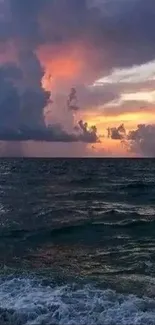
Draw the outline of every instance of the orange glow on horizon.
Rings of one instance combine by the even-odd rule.
[[[105,157],[133,157],[134,155],[134,154],[128,151],[126,146],[124,144],[117,140],[108,139],[107,137],[103,137],[101,140],[101,143],[92,144],[88,144],[87,146],[87,150],[88,156]]]
[[[139,112],[125,113],[118,115],[104,115],[100,113],[102,112],[95,112],[95,109],[94,111],[82,112],[81,115],[83,116],[84,120],[87,120],[89,124],[94,124],[97,126],[99,134],[103,134],[107,127],[116,127],[123,123],[124,123],[126,127],[129,131],[137,127],[138,124],[152,124],[155,119],[155,111],[154,113],[150,111],[144,112]]]
[[[98,130],[98,135],[100,136],[101,142],[93,145],[88,145],[88,152],[94,156],[103,156],[126,157],[124,156],[130,157],[137,156],[131,152],[127,151],[127,147],[120,141],[107,138],[107,127],[117,127],[124,122],[127,132],[136,129],[138,124],[150,124],[154,123],[155,119],[155,112],[145,112],[125,113],[118,116],[108,116],[102,114],[94,111],[89,111],[81,113],[81,117],[88,122],[89,125],[96,125]]]

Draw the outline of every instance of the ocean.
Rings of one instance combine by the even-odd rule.
[[[155,159],[0,159],[0,325],[155,325]]]

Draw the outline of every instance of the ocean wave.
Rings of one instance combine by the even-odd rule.
[[[117,228],[146,227],[151,227],[155,225],[155,212],[153,208],[152,213],[146,214],[143,210],[139,212],[127,212],[115,209],[113,209],[99,215],[98,217],[93,215],[88,218],[82,218],[74,220],[69,219],[64,221],[59,221],[51,223],[48,227],[39,227],[27,229],[18,229],[4,228],[6,227],[1,228],[0,233],[0,238],[11,238],[9,237],[18,238],[23,238],[40,235],[45,236],[52,236],[64,234],[69,233],[79,232],[82,230],[94,230],[100,227],[100,230],[104,229],[108,230],[108,228]]]
[[[137,218],[130,219],[126,218],[126,219],[119,221],[116,220],[114,223],[114,221],[110,222],[110,220],[106,222],[102,221],[96,221],[92,224],[95,225],[100,225],[118,228],[121,227],[129,228],[132,227],[137,227],[148,226],[152,225],[151,226],[155,224],[155,220],[153,219],[148,218],[147,220],[146,218],[140,219],[142,218],[136,219]]]
[[[13,278],[15,279],[1,281],[0,288],[0,323],[4,325],[53,325],[95,325],[93,324],[100,325],[104,324],[109,325],[145,325],[143,324],[155,325],[155,302],[152,298],[144,297],[138,298],[137,296],[120,294],[112,290],[101,290],[90,285],[79,286],[74,284],[58,286],[56,285],[50,285],[46,286],[29,279],[23,279]]]
[[[153,182],[136,181],[120,186],[120,189],[135,190],[143,190],[141,191],[146,190],[155,189],[155,183]]]
[[[81,234],[82,237],[82,232],[87,232],[87,234],[98,231],[101,232],[107,232],[104,234],[108,234],[108,230],[114,229],[119,231],[119,229],[123,228],[127,230],[132,228],[139,229],[146,229],[144,230],[150,229],[151,231],[155,229],[155,219],[149,216],[144,218],[136,218],[133,214],[132,218],[126,218],[118,220],[113,220],[101,218],[90,220],[85,220],[77,222],[61,223],[61,224],[49,227],[44,227],[36,229],[18,229],[14,230],[6,229],[1,230],[0,234],[0,238],[7,239],[11,239],[23,240],[30,239],[34,237],[42,238],[50,239],[60,237],[64,235],[76,235]]]

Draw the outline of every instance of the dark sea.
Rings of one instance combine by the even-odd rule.
[[[155,159],[150,159],[0,159],[0,325],[155,325]]]

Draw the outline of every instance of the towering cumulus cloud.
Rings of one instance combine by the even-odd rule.
[[[120,99],[121,87],[114,85],[110,86],[107,78],[102,89],[97,87],[90,87],[97,80],[111,75],[113,79],[113,71],[124,69],[133,65],[140,65],[155,59],[155,39],[154,32],[155,22],[154,18],[155,8],[155,2],[151,0],[39,0],[6,0],[0,2],[0,129],[0,140],[21,141],[29,140],[53,142],[73,142],[94,143],[99,142],[99,132],[91,119],[90,123],[85,122],[82,114],[89,108],[95,110],[95,107],[105,105],[103,113],[108,116],[106,104]],[[125,134],[121,120],[120,127],[115,129],[110,128],[111,138],[116,140],[124,138]],[[68,112],[57,106],[52,105],[58,95],[65,96]],[[45,122],[44,107],[50,107],[50,119]],[[71,128],[67,129],[66,123],[67,115],[71,122]],[[77,92],[83,105],[81,109],[77,99]],[[53,96],[53,103],[51,99],[51,91]],[[56,123],[53,116],[57,116]]]

